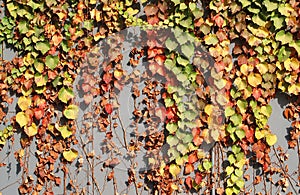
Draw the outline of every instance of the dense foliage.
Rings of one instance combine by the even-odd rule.
[[[264,194],[280,191],[291,194],[299,194],[300,171],[296,170],[296,179],[290,174],[285,162],[288,157],[281,147],[274,148],[278,137],[269,129],[268,120],[272,112],[270,101],[278,93],[285,93],[292,97],[283,114],[291,123],[288,145],[300,155],[299,131],[300,127],[299,112],[300,94],[300,4],[295,0],[235,0],[208,1],[178,0],[155,1],[71,0],[7,0],[4,4],[4,14],[0,26],[0,42],[18,54],[8,62],[3,54],[0,69],[0,88],[1,92],[0,119],[5,127],[0,133],[0,146],[20,143],[21,149],[12,152],[23,170],[19,188],[20,194],[53,194],[53,186],[62,186],[65,194],[86,193],[86,186],[77,185],[76,175],[84,164],[88,167],[86,178],[90,193],[102,194],[107,182],[113,182],[114,194],[121,193],[116,180],[125,181],[128,188],[133,187],[136,194],[142,193],[143,189],[155,194],[166,194],[196,192],[208,194],[213,190],[218,194]],[[146,41],[142,48],[131,47],[129,56],[125,57],[120,50],[124,41],[121,36],[112,36],[134,26],[142,27]],[[120,111],[121,92],[125,86],[131,86],[133,106],[130,138],[122,120],[125,116]],[[116,177],[114,172],[124,158],[131,158],[126,180]],[[83,104],[92,106],[90,112],[84,112],[80,125],[77,120],[81,110],[75,91],[81,92]],[[148,168],[142,171],[136,168],[136,155],[144,150]],[[29,158],[37,158],[33,177],[29,170]],[[112,35],[107,49],[100,49],[98,43]],[[16,106],[12,118],[7,110],[15,102]],[[263,182],[263,192],[257,192],[254,187]],[[0,167],[8,166],[1,152]],[[144,74],[138,67],[143,58],[145,68]],[[203,143],[212,145],[208,151],[202,149]],[[100,180],[95,176],[106,171],[105,177]],[[108,60],[99,64],[100,56],[106,56]],[[141,124],[145,125],[145,132],[137,131]],[[167,33],[159,33],[163,29],[172,30]],[[106,159],[100,158],[104,153],[109,154]],[[101,75],[93,75],[101,68]],[[255,168],[261,172],[248,172]],[[204,75],[204,71],[209,72],[209,77]],[[98,134],[102,140],[94,139]],[[21,139],[15,140],[17,133]],[[69,171],[75,167],[77,172]],[[125,58],[130,60],[124,65]],[[30,151],[33,145],[36,151]],[[74,85],[79,76],[80,81]]]

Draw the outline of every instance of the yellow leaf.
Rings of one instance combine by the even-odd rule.
[[[269,146],[273,146],[277,141],[277,136],[274,134],[268,134],[266,137],[266,142],[267,142]]]
[[[30,97],[21,96],[18,100],[18,104],[19,108],[23,111],[30,107],[30,106],[32,102]]]
[[[78,151],[74,150],[76,149],[70,149],[72,150],[67,150],[63,152],[63,156],[68,162],[72,162],[76,159],[78,155]]]
[[[171,173],[173,177],[175,177],[179,174],[181,170],[179,166],[175,164],[171,164],[169,168],[169,172]]]
[[[209,105],[206,105],[204,110],[207,115],[211,115],[211,114],[213,110],[213,105],[211,104],[207,104]]]
[[[29,127],[26,127],[24,130],[24,131],[27,135],[29,137],[35,136],[37,134],[38,130],[38,128],[35,123],[31,123],[33,124]]]
[[[251,72],[248,77],[248,82],[251,86],[256,87],[261,84],[262,80],[262,78],[260,74]]]
[[[16,116],[16,120],[18,124],[19,122],[20,127],[22,127],[28,124],[29,120],[28,116],[23,112],[18,112]]]

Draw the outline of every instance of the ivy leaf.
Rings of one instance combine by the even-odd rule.
[[[245,183],[244,180],[241,179],[236,181],[236,186],[240,188],[238,189],[242,189],[243,188]]]
[[[234,167],[230,166],[227,166],[225,170],[227,175],[229,175],[234,172]]]
[[[231,165],[235,163],[236,161],[236,160],[233,154],[231,154],[228,156],[228,160]]]
[[[248,77],[248,82],[251,86],[256,87],[261,84],[262,80],[262,78],[260,74],[251,72],[248,76],[247,79]]]
[[[238,114],[234,114],[234,115],[230,117],[230,119],[233,123],[236,127],[237,126],[242,123],[242,116]]]
[[[288,48],[284,46],[280,48],[278,55],[278,59],[281,63],[282,62],[289,58],[290,54],[291,54],[291,50]]]
[[[50,49],[50,44],[47,42],[43,42],[39,41],[41,42],[37,42],[35,46],[35,49],[40,50],[43,55],[47,53]]]
[[[32,102],[30,97],[27,97],[23,96],[18,99],[18,104],[19,108],[23,111],[30,107],[30,106]]]
[[[28,137],[32,137],[36,135],[38,133],[38,129],[35,123],[32,123],[32,125],[28,127],[25,127],[24,130],[25,134],[26,133]]]
[[[169,135],[166,140],[166,141],[171,147],[176,145],[180,142],[179,141],[176,136]]]
[[[189,150],[187,145],[182,144],[178,144],[177,146],[177,150],[183,155],[187,154],[187,153]]]
[[[259,14],[257,14],[252,17],[252,21],[256,24],[263,27],[265,26],[267,22],[262,19]]]
[[[269,117],[271,116],[272,112],[272,107],[269,105],[265,105],[267,106],[262,106],[261,109],[261,113],[266,116]]]
[[[45,62],[46,66],[52,70],[56,68],[59,62],[59,60],[58,56],[56,56],[48,55],[45,60],[46,60]]]
[[[299,57],[300,55],[300,40],[296,40],[298,41],[293,41],[288,45],[291,47],[293,47],[297,52]]]
[[[78,155],[78,151],[74,149],[70,149],[72,150],[67,150],[63,152],[63,156],[68,162],[72,162],[76,159]]]
[[[268,134],[266,137],[266,141],[269,146],[273,146],[277,141],[277,136],[274,134]]]
[[[226,107],[225,112],[225,117],[229,117],[233,115],[234,113],[235,115],[235,110],[231,107]]]
[[[16,116],[16,120],[18,124],[19,122],[20,127],[22,127],[28,124],[29,120],[28,116],[23,112],[18,112]]]
[[[175,164],[171,164],[169,168],[169,172],[171,173],[173,177],[175,177],[179,174],[181,170],[179,166]]]
[[[291,7],[291,5],[287,3],[283,4],[280,4],[278,10],[280,13],[281,14],[287,17],[289,17],[291,12],[292,14],[295,10]]]
[[[241,113],[244,114],[247,110],[247,108],[248,104],[246,100],[238,100],[237,103],[238,108],[239,108]]]
[[[209,160],[204,160],[206,161],[203,161],[203,168],[207,171],[211,169],[212,167],[212,162],[207,161]]]
[[[25,20],[21,20],[18,25],[19,32],[22,34],[26,34],[29,30],[29,26],[27,21]]]
[[[180,65],[185,66],[189,64],[189,60],[186,59],[180,56],[178,56],[176,60],[177,60],[177,61]]]
[[[79,110],[78,106],[74,105],[69,105],[63,112],[64,116],[68,119],[76,119],[78,115],[79,111]]]
[[[36,73],[34,77],[34,80],[36,84],[38,87],[45,86],[48,80],[48,76],[46,75],[44,76],[40,73]]]
[[[71,99],[74,97],[74,93],[71,88],[68,88],[62,87],[58,93],[58,96],[59,100],[65,103],[66,103]]]
[[[206,35],[204,39],[205,43],[205,44],[210,45],[216,45],[219,41],[216,35],[214,34],[208,34],[210,35]]]
[[[237,129],[235,132],[235,133],[240,140],[242,140],[246,135],[244,130],[242,129]]]
[[[189,60],[194,54],[194,45],[190,44],[185,44],[181,46],[181,50],[185,57],[186,56]]]
[[[234,154],[238,154],[241,150],[242,149],[238,146],[234,145],[232,147],[232,151]]]
[[[62,126],[57,128],[57,129],[61,134],[61,135],[64,139],[70,137],[72,135],[72,131],[68,129],[68,126],[66,125]]]
[[[289,32],[285,33],[285,32],[286,31],[282,30],[280,31],[276,34],[275,39],[276,41],[280,41],[283,45],[289,43],[291,43],[293,40],[293,35]]]
[[[245,0],[239,0],[239,2],[241,2],[243,8],[248,6],[251,5],[251,1]]]
[[[267,1],[264,1],[264,5],[267,9],[267,11],[271,11],[270,12],[277,9],[278,8],[278,4],[270,1],[269,0],[265,0]]]
[[[93,28],[93,20],[85,20],[83,24],[83,28],[88,29],[86,30],[91,31]]]
[[[281,17],[275,16],[270,19],[272,20],[275,27],[275,30],[281,29],[284,25],[284,17]]]
[[[235,171],[234,171],[236,176],[241,177],[243,176],[243,171],[239,169],[235,169]]]
[[[169,132],[171,134],[175,133],[177,131],[178,127],[179,126],[175,123],[168,123],[166,126],[166,128]]]
[[[165,41],[167,42],[165,43],[168,50],[171,51],[175,51],[175,49],[176,49],[178,45],[176,41],[174,41],[169,38]]]

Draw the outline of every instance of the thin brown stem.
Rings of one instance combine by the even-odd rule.
[[[274,146],[272,148],[275,154],[277,159],[278,159],[280,166],[282,170],[286,170],[284,168],[284,166],[281,161],[278,154],[277,153],[277,152]],[[294,186],[291,180],[290,176],[287,177],[287,178],[291,186],[295,193],[296,194],[298,194],[297,191]],[[283,174],[287,175],[289,174],[285,173]]]

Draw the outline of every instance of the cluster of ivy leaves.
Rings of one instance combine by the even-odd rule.
[[[151,62],[148,68],[153,75],[157,74],[166,78],[165,93],[162,97],[165,107],[166,122],[163,136],[149,139],[168,144],[168,162],[162,162],[159,168],[150,170],[146,174],[147,182],[154,184],[153,190],[168,194],[175,192],[197,191],[201,189],[206,193],[214,189],[220,194],[237,194],[245,190],[245,166],[249,166],[249,157],[263,169],[265,175],[273,175],[277,172],[272,168],[270,152],[277,139],[267,124],[272,112],[270,101],[279,90],[297,99],[284,111],[284,116],[293,122],[289,143],[290,148],[299,147],[299,109],[300,77],[299,3],[294,0],[279,1],[275,0],[261,1],[236,0],[214,1],[173,0],[161,1],[78,1],[72,0],[18,1],[6,0],[5,5],[5,14],[0,23],[0,41],[17,52],[17,57],[10,61],[3,60],[0,72],[1,105],[0,117],[6,126],[0,133],[0,144],[5,145],[17,131],[23,135],[20,139],[22,149],[16,152],[16,157],[27,173],[25,158],[30,154],[27,148],[36,141],[38,164],[35,171],[36,183],[28,175],[19,188],[19,193],[39,193],[47,182],[53,182],[57,185],[61,185],[60,178],[54,174],[54,162],[63,161],[62,172],[68,173],[67,164],[73,162],[78,156],[78,151],[73,147],[79,143],[74,133],[78,130],[74,121],[78,115],[79,109],[74,100],[75,96],[73,86],[74,81],[79,72],[80,66],[87,53],[101,40],[114,33],[131,26],[154,27],[166,27],[174,29],[174,37],[165,37],[165,49],[153,43],[148,43],[147,58]],[[86,102],[98,95],[102,96],[100,110],[101,130],[106,131],[109,127],[109,121],[115,110],[108,97],[112,96],[111,89],[118,86],[124,71],[116,65],[108,65],[102,76],[99,90],[95,89],[85,98]],[[204,142],[215,142],[215,146],[226,148],[227,157],[223,167],[224,178],[222,187],[216,185],[218,178],[210,179],[213,175],[212,149],[208,155],[200,148]],[[5,120],[7,106],[13,102],[10,93],[18,96],[16,115],[9,120]],[[212,64],[206,63],[204,53],[214,60]],[[203,70],[210,71],[210,79],[204,78]],[[181,85],[174,85],[174,77]],[[150,147],[145,144],[148,149],[153,150],[158,146]],[[109,165],[117,164],[113,158]],[[149,92],[149,99],[153,98]],[[119,63],[117,58],[114,63]]]

